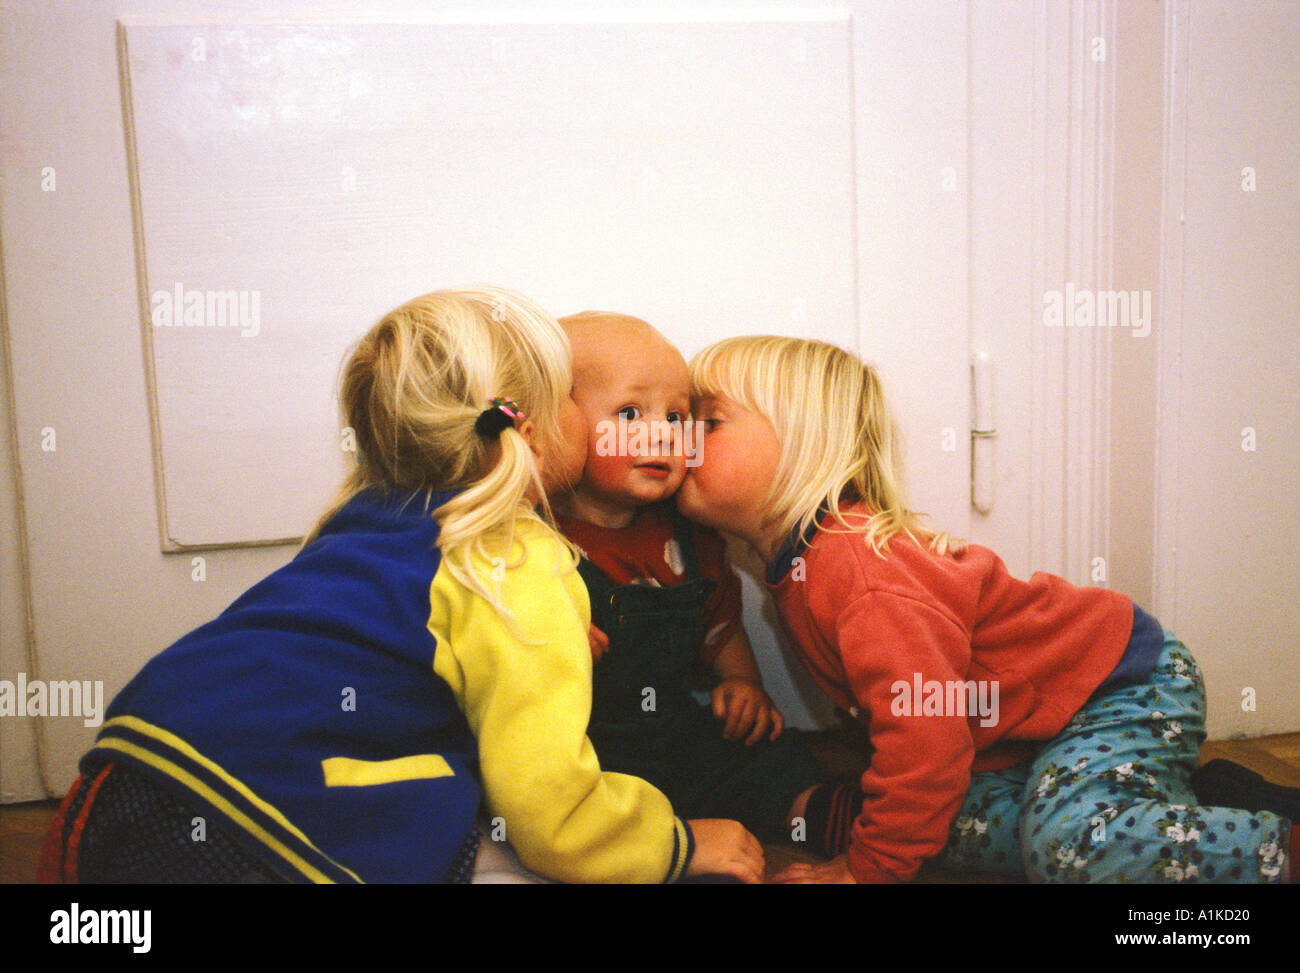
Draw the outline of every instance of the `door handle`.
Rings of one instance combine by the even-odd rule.
[[[994,409],[993,361],[986,352],[977,352],[971,358],[972,423],[971,428],[971,504],[982,514],[989,514],[993,507],[995,491],[994,462],[995,458],[994,441],[997,435]]]

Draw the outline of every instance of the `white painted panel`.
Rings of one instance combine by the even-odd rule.
[[[1293,732],[1300,724],[1300,670],[1295,643],[1300,620],[1300,520],[1295,513],[1300,484],[1300,284],[1295,253],[1300,250],[1300,61],[1300,8],[1290,2],[1255,3],[1245,18],[1237,5],[1216,0],[1196,0],[1172,6],[1174,47],[1166,228],[1169,244],[1162,308],[1153,330],[1161,345],[1161,465],[1159,470],[1157,612],[1195,654],[1206,676],[1210,737]]]
[[[391,306],[434,288],[487,281],[515,287],[559,314],[594,306],[620,309],[650,319],[688,354],[730,334],[776,331],[842,340],[854,321],[854,222],[850,26],[847,16],[803,14],[791,21],[375,24],[223,27],[125,26],[147,302],[161,309],[175,289],[256,294],[260,319],[240,327],[145,326],[155,377],[154,413],[163,491],[164,548],[266,542],[301,535],[332,492],[343,468],[332,389],[346,346]]]
[[[855,9],[855,67],[860,314],[856,336],[861,357],[877,366],[902,436],[906,486],[911,508],[929,515],[934,526],[964,536],[970,528],[969,477],[969,344],[970,340],[968,206],[968,20],[965,2],[927,0],[923,2],[870,4]]]

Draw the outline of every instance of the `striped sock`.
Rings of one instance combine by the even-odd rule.
[[[804,817],[807,824],[809,841],[818,852],[828,858],[833,858],[847,851],[854,822],[860,814],[864,796],[855,780],[823,784],[815,788],[807,800]]]

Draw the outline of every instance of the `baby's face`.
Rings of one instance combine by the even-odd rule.
[[[575,508],[600,511],[612,517],[670,497],[680,487],[685,473],[684,438],[690,414],[689,377],[684,359],[671,345],[651,330],[611,323],[607,329],[588,325],[581,333],[573,332],[576,387],[574,397],[587,422],[588,448],[585,472],[575,492]]]

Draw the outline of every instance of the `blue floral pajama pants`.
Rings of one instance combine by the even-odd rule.
[[[1217,883],[1269,883],[1282,881],[1291,822],[1272,813],[1198,806],[1188,781],[1198,765],[1199,749],[1205,737],[1205,691],[1200,669],[1183,644],[1169,632],[1148,682],[1120,689],[1087,703],[1055,738],[1045,743],[1034,759],[1007,770],[976,774],[950,830],[949,843],[936,862],[949,869],[1020,874],[1035,882],[1110,883],[1210,882]]]

